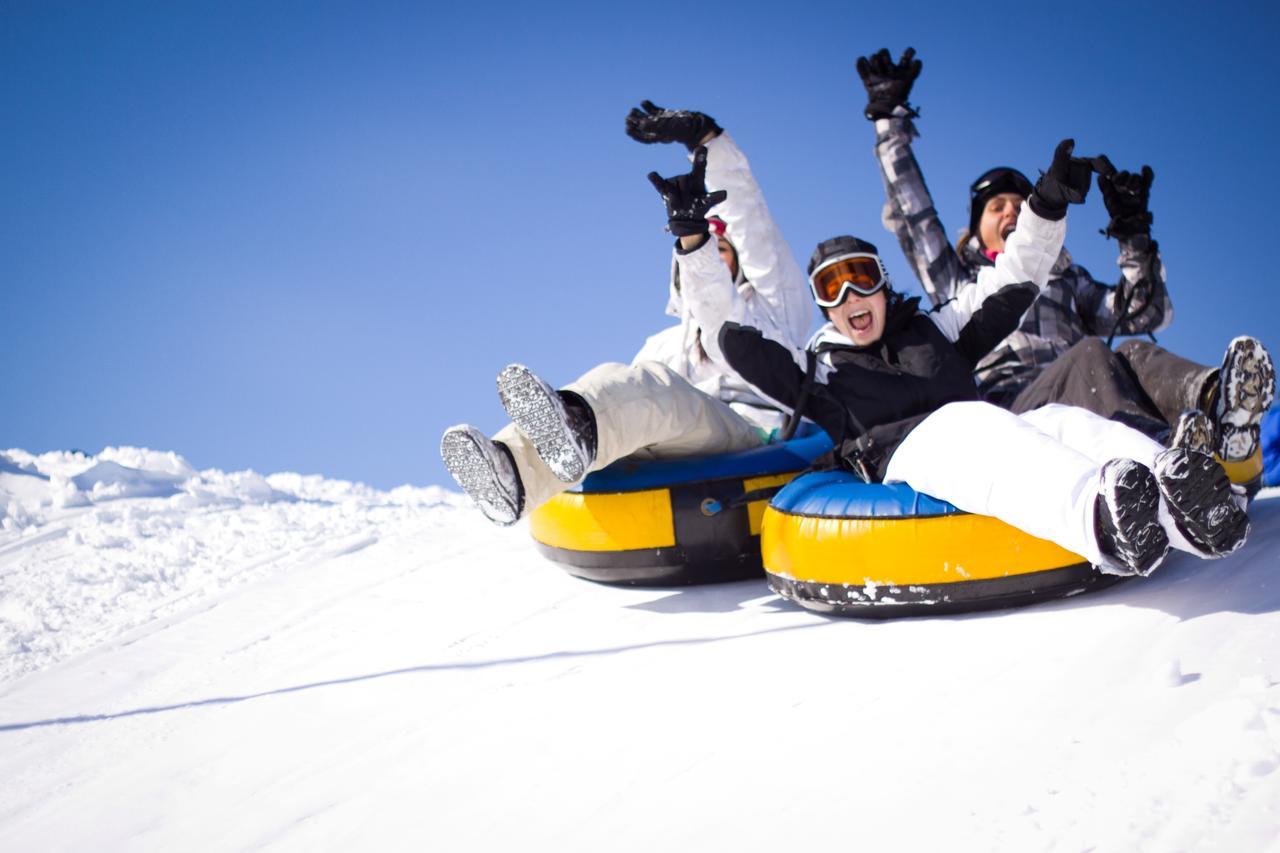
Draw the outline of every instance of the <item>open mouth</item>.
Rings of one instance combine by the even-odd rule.
[[[871,327],[872,321],[871,311],[860,311],[849,315],[849,323],[852,329],[856,331],[866,331]]]

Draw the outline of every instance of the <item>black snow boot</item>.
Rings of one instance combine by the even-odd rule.
[[[1248,517],[1235,498],[1230,482],[1221,466],[1209,455],[1173,447],[1161,453],[1155,459],[1155,475],[1177,529],[1203,556],[1213,558],[1227,555],[1245,543],[1250,526]]]
[[[556,391],[524,365],[512,364],[502,370],[497,379],[498,392],[502,403],[513,423],[533,444],[540,458],[560,481],[573,483],[582,479],[595,459],[597,447],[596,421],[590,407],[582,397],[571,392]]]
[[[1158,512],[1160,493],[1156,478],[1150,469],[1131,459],[1112,459],[1103,466],[1100,476],[1101,481],[1094,511],[1095,531],[1099,548],[1103,554],[1118,563],[1123,573],[1147,576],[1156,569],[1169,550],[1169,540],[1159,521]]]

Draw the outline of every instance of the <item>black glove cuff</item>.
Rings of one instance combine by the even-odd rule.
[[[1038,193],[1033,191],[1026,202],[1037,215],[1044,219],[1052,221],[1060,221],[1066,216],[1067,208],[1065,204],[1059,207],[1047,203],[1042,199]]]
[[[1124,239],[1139,235],[1150,235],[1153,218],[1151,212],[1145,212],[1122,217],[1113,217],[1104,232],[1107,237],[1114,237],[1118,239]]]
[[[678,255],[687,255],[696,252],[705,246],[708,241],[709,232],[703,232],[703,239],[694,246],[688,249],[683,248],[678,236],[675,243],[675,250]]]
[[[864,111],[864,116],[869,120],[873,121],[883,118],[905,118],[912,119],[920,117],[918,110],[909,104],[895,101],[869,101]]]
[[[676,237],[704,235],[709,234],[709,225],[704,217],[696,220],[682,219],[673,219],[668,221],[668,231]]]
[[[683,140],[688,152],[693,153],[700,145],[705,144],[701,141],[710,131],[717,138],[724,130],[712,119],[708,118],[709,124],[701,129],[697,139]]]

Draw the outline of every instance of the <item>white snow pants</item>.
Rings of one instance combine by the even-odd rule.
[[[588,471],[598,470],[623,457],[669,458],[712,454],[754,448],[766,443],[761,430],[722,401],[701,391],[661,362],[642,362],[632,365],[608,363],[597,366],[564,389],[580,394],[590,406],[596,419],[598,445],[596,457]],[[493,438],[509,447],[523,482],[525,514],[574,484],[560,481],[538,457],[533,444],[513,425],[506,426]]]
[[[1099,552],[1093,520],[1102,464],[1114,458],[1129,458],[1151,468],[1163,446],[1133,429],[1079,408],[1052,403],[1019,416],[983,402],[960,402],[941,407],[911,432],[894,452],[887,468],[885,482],[905,482],[916,490],[947,501],[967,512],[993,516],[1037,537],[1054,542],[1097,565],[1118,568]],[[1161,521],[1173,547],[1197,553],[1175,529],[1162,499]]]

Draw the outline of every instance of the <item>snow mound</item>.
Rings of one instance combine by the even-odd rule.
[[[28,463],[12,459],[4,453],[0,453],[0,519],[4,519],[7,504],[16,500],[25,503],[40,501],[41,496],[48,492],[49,477]]]
[[[45,667],[128,630],[275,571],[362,548],[378,540],[381,526],[425,508],[458,504],[463,498],[435,487],[380,492],[361,484],[283,472],[266,477],[254,472],[196,471],[177,453],[120,446],[93,456],[68,451],[33,455],[13,449],[0,453],[0,681]]]

